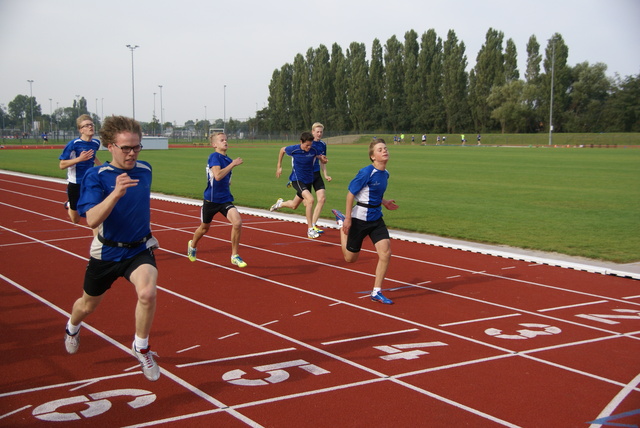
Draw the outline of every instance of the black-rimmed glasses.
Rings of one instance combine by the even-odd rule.
[[[123,146],[121,147],[113,143],[113,145],[121,150],[124,154],[126,154],[130,153],[133,149],[134,153],[137,153],[141,151],[143,147],[141,144],[132,147],[130,146]]]

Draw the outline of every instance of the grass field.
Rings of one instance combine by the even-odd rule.
[[[397,200],[400,210],[384,213],[388,227],[484,243],[500,244],[624,263],[640,261],[640,149],[627,149],[471,147],[400,145],[389,144],[391,158],[388,167],[392,177],[385,197]],[[288,178],[275,179],[278,148],[284,144],[235,143],[231,141],[228,156],[244,158],[244,164],[234,170],[232,189],[237,205],[267,209],[278,197],[291,198],[294,191],[285,187]],[[139,158],[149,161],[154,167],[153,191],[201,199],[204,188],[206,160],[212,149],[204,147],[172,149],[165,151],[143,151]],[[322,217],[331,218],[330,208],[344,209],[346,188],[358,169],[369,164],[365,145],[330,145],[328,171],[333,180],[327,184],[327,200]],[[60,150],[0,150],[0,168],[62,178],[66,175],[57,167]],[[111,158],[107,152],[99,152],[102,161]]]

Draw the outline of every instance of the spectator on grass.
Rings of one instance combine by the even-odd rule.
[[[231,263],[241,268],[247,267],[247,263],[239,256],[238,251],[242,228],[242,219],[237,209],[233,204],[234,199],[230,191],[232,170],[243,163],[243,159],[239,157],[233,160],[227,156],[228,145],[226,133],[220,132],[210,136],[211,147],[216,151],[210,154],[207,164],[207,181],[201,213],[201,223],[194,233],[193,238],[188,243],[187,255],[190,261],[196,261],[197,246],[200,240],[209,230],[214,216],[219,212],[228,219],[232,226],[231,233]]]
[[[60,162],[59,167],[67,170],[67,193],[68,199],[64,205],[68,212],[70,220],[75,224],[79,223],[80,219],[77,209],[77,205],[80,194],[80,184],[86,172],[95,165],[102,165],[96,155],[101,142],[93,137],[95,133],[94,124],[90,116],[85,113],[77,118],[76,123],[81,136],[68,142],[59,158]]]
[[[372,164],[360,169],[355,178],[349,184],[346,199],[346,208],[344,214],[336,209],[332,210],[341,229],[340,237],[342,250],[345,261],[354,264],[358,259],[364,238],[368,235],[377,250],[378,258],[373,289],[371,295],[371,300],[385,304],[393,304],[393,301],[382,294],[382,285],[391,257],[390,238],[388,230],[383,219],[381,205],[390,210],[399,209],[394,200],[384,200],[389,174],[386,168],[390,156],[384,139],[378,139],[369,145],[369,157]]]
[[[314,164],[318,161],[319,153],[313,146],[314,136],[309,132],[303,132],[300,137],[300,144],[283,147],[280,149],[276,171],[276,177],[279,178],[282,173],[282,160],[285,154],[292,157],[292,171],[289,177],[292,186],[296,191],[296,196],[291,200],[284,201],[281,197],[270,207],[270,211],[275,211],[283,207],[295,210],[302,202],[305,207],[305,214],[308,228],[307,237],[311,239],[319,238],[320,234],[313,227],[313,212],[314,198],[311,192],[312,185],[314,180]]]
[[[139,362],[143,373],[148,380],[155,381],[160,377],[160,370],[149,347],[149,336],[156,308],[157,280],[158,274],[153,250],[158,248],[158,241],[151,235],[150,222],[150,193],[152,178],[152,169],[149,163],[137,159],[141,148],[142,131],[139,123],[133,119],[120,116],[111,116],[106,119],[101,130],[102,144],[111,152],[112,160],[99,167],[92,168],[84,175],[78,209],[81,216],[86,216],[88,225],[98,231],[91,244],[89,261],[85,272],[83,294],[73,305],[71,316],[66,326],[65,346],[68,353],[75,354],[79,347],[79,333],[83,320],[97,309],[105,293],[119,277],[124,277],[134,285],[137,296],[135,312],[135,331],[132,352]]]

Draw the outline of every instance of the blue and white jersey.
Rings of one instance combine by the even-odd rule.
[[[354,179],[349,184],[348,189],[355,197],[356,202],[367,206],[357,205],[352,209],[352,218],[356,218],[365,221],[374,221],[379,219],[383,216],[381,204],[388,184],[389,172],[386,170],[378,170],[372,165],[368,165],[360,170]]]
[[[290,181],[299,181],[306,184],[314,183],[314,165],[317,161],[316,157],[318,154],[317,150],[312,146],[308,152],[304,151],[298,143],[297,145],[293,145],[285,147],[285,153],[292,157],[292,171],[289,178]]]
[[[327,147],[325,142],[321,140],[316,141],[314,140],[312,144],[312,148],[316,149],[318,155],[322,155],[326,156],[327,151]],[[321,162],[317,161],[314,165],[314,173],[320,171],[321,167],[320,163]]]
[[[232,163],[232,159],[225,155],[215,152],[209,156],[206,170],[207,176],[207,186],[204,192],[204,199],[216,203],[222,203],[231,202],[234,200],[232,195],[230,192],[230,185],[232,173],[231,171],[221,181],[216,181],[210,169],[214,166],[219,166],[222,170]]]
[[[97,153],[100,146],[100,141],[96,139],[89,141],[82,140],[81,137],[68,142],[58,160],[67,160],[76,159],[84,151],[93,150]],[[92,159],[78,163],[67,168],[67,179],[69,183],[79,184],[82,180],[87,170],[88,170],[94,166],[95,155]]]
[[[84,217],[89,210],[100,203],[110,195],[115,188],[116,178],[121,174],[126,172],[130,178],[140,180],[137,185],[127,189],[125,195],[118,200],[110,214],[98,228],[98,233],[108,240],[129,243],[141,240],[151,233],[150,224],[150,197],[152,178],[152,168],[146,161],[137,161],[136,166],[130,170],[124,170],[114,167],[108,162],[90,169],[83,178],[78,206],[78,213]],[[96,236],[92,242],[90,252],[91,257],[101,260],[110,261],[120,261],[128,259],[143,251],[147,248],[157,244],[156,239],[151,239],[145,243],[135,248],[126,248],[109,246],[102,244]]]

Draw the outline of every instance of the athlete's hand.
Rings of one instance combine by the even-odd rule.
[[[395,203],[395,200],[385,200],[384,199],[383,204],[388,210],[396,210],[400,207]]]
[[[86,161],[92,159],[94,156],[94,150],[85,150],[80,153],[79,158],[82,161]]]
[[[345,218],[343,221],[342,227],[341,229],[343,234],[348,235],[350,227],[352,222],[350,216],[349,218]]]
[[[138,185],[139,179],[133,179],[129,177],[127,173],[123,173],[116,177],[116,180],[114,192],[119,196],[124,196],[128,188],[133,187]]]
[[[276,177],[279,178],[281,176],[282,172],[282,167],[280,167],[276,169]]]

